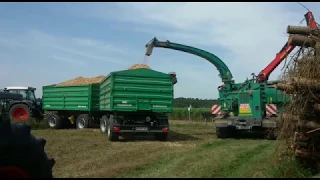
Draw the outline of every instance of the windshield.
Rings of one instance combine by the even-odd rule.
[[[29,98],[29,100],[34,101],[36,100],[35,96],[35,92],[33,91],[27,91],[27,95]]]
[[[35,96],[35,92],[32,90],[9,90],[10,93],[17,93],[22,95],[23,97],[23,99],[27,100],[34,101],[36,100]]]

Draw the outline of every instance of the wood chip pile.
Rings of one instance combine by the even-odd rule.
[[[129,68],[129,70],[136,69],[144,68],[151,69],[148,65],[144,64],[135,64]]]
[[[93,77],[93,78],[78,77],[64,82],[62,82],[56,85],[57,86],[71,86],[82,85],[86,85],[98,83],[101,83],[105,77],[105,76],[100,75],[102,76]],[[134,69],[144,68],[151,69],[148,65],[144,64],[135,64],[129,68],[129,70]]]
[[[82,76],[66,81],[58,84],[55,86],[71,86],[82,85],[86,85],[98,83],[101,83],[105,77],[105,76],[100,75],[102,76],[99,76],[91,78],[87,78],[81,77]]]

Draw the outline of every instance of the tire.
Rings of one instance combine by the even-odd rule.
[[[104,134],[107,132],[107,123],[108,119],[107,116],[103,116],[100,120],[100,131],[103,135]]]
[[[228,130],[230,130],[226,127],[216,127],[216,135],[217,137],[222,139],[227,138],[231,135],[227,134],[229,133]]]
[[[24,122],[31,118],[32,116],[32,111],[28,105],[24,104],[15,104],[10,108],[9,113],[10,119],[14,122]]]
[[[113,129],[114,123],[114,119],[113,115],[110,115],[107,125],[107,136],[109,141],[118,141],[119,139],[119,134],[118,132],[114,132],[110,130]]]
[[[36,138],[30,134],[31,130],[31,126],[23,124],[19,124],[11,123],[9,117],[3,118],[1,122],[1,116],[0,119],[0,178],[10,178],[14,177],[19,178],[23,178],[27,177],[32,178],[53,178],[52,172],[52,168],[56,161],[52,158],[48,158],[46,153],[44,149],[46,142],[43,138]]]
[[[62,120],[60,116],[56,114],[49,114],[47,117],[48,124],[50,128],[56,129],[60,129],[64,126],[62,126],[63,124]]]
[[[161,141],[167,141],[168,133],[155,133],[155,139]]]
[[[268,129],[266,130],[265,131],[265,139],[270,140],[276,140],[277,139],[277,135],[275,133],[275,129]]]
[[[90,119],[88,114],[82,114],[78,116],[76,122],[76,128],[79,129],[85,129],[89,127],[89,121]]]

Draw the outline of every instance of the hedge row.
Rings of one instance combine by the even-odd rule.
[[[172,120],[189,120],[189,115],[188,108],[173,108],[172,114],[171,112],[169,115],[169,119]],[[192,120],[204,120],[204,118],[201,113],[202,112],[207,112],[207,114],[210,114],[211,110],[210,108],[192,108],[190,116]]]

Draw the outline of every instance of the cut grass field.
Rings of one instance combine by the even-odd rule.
[[[67,130],[33,130],[32,132],[35,136],[45,138],[47,141],[46,150],[49,156],[55,158],[56,162],[53,171],[55,177],[200,177],[242,177],[246,178],[257,177],[310,177],[309,173],[303,172],[292,163],[276,167],[273,161],[275,148],[275,141],[268,140],[247,138],[241,139],[231,139],[221,140],[216,138],[214,129],[209,124],[200,123],[194,124],[190,124],[186,121],[171,121],[171,131],[167,142],[154,141],[152,137],[138,137],[133,141],[108,142],[106,135],[101,134],[98,129],[77,130],[73,129]]]

